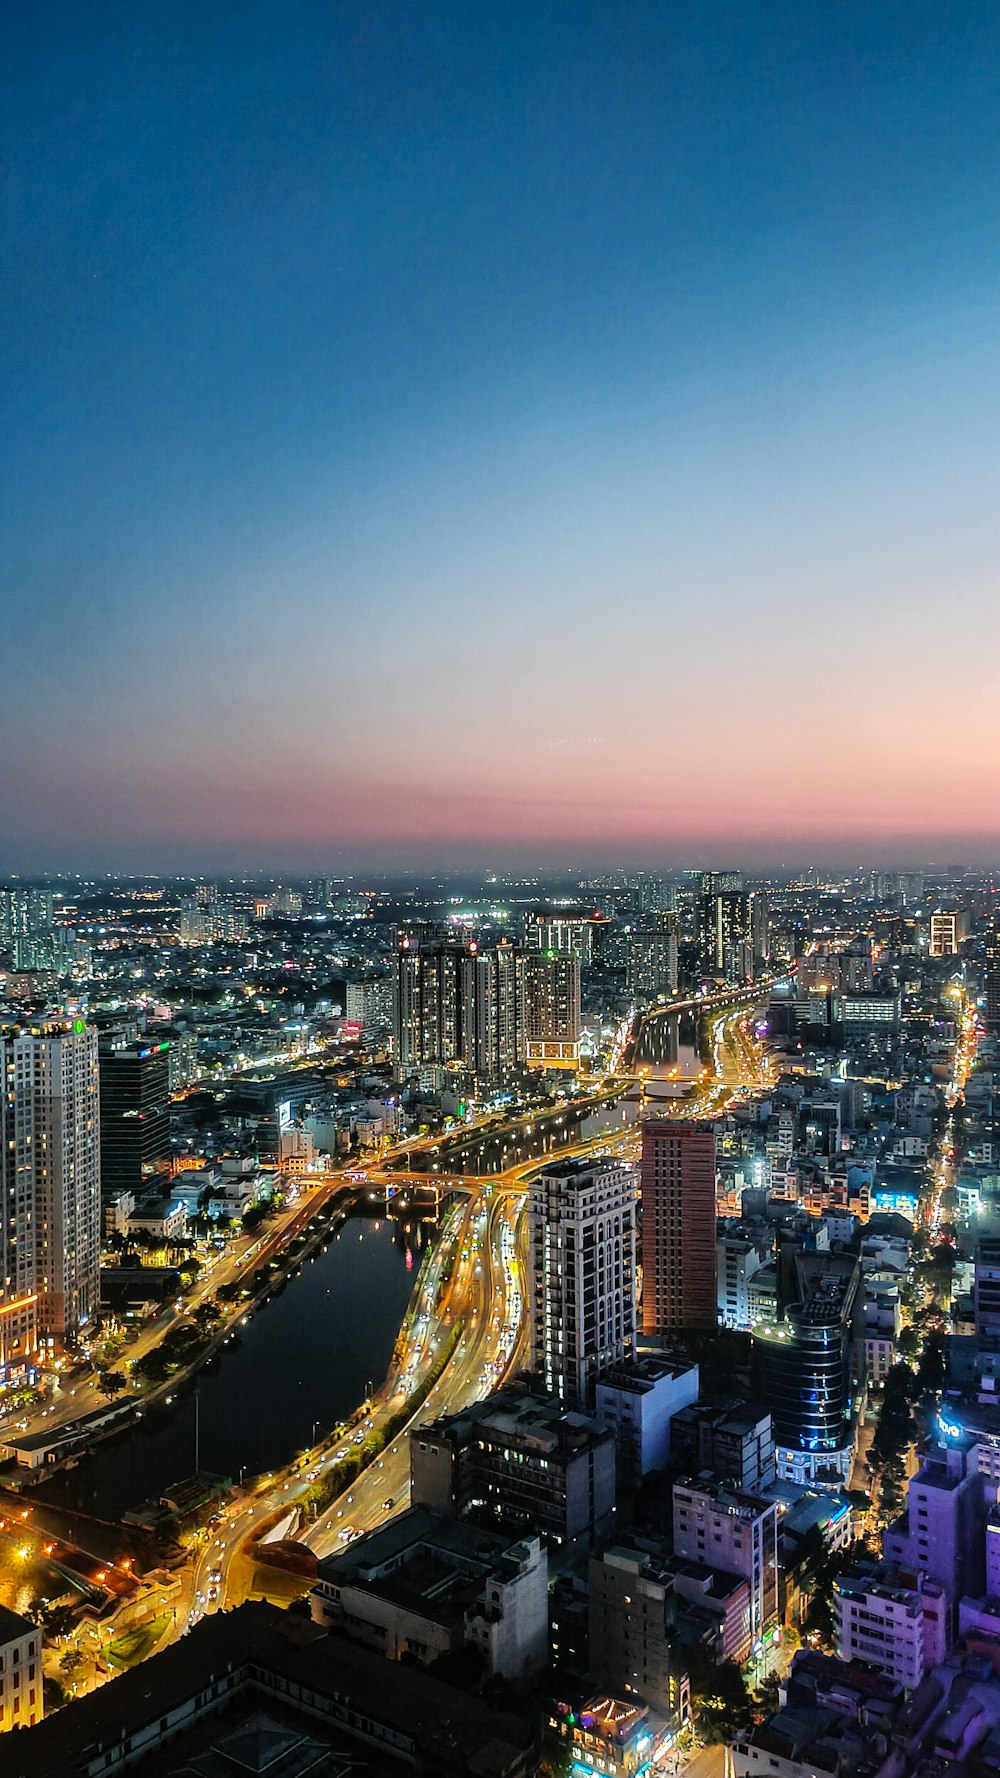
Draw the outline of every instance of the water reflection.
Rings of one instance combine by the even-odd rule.
[[[312,1441],[314,1425],[322,1431],[348,1415],[364,1397],[367,1382],[384,1377],[413,1283],[413,1254],[431,1235],[418,1223],[407,1233],[394,1220],[352,1216],[301,1270],[239,1329],[239,1340],[200,1374],[200,1467],[237,1479],[242,1468],[250,1475],[280,1466]],[[64,1472],[45,1483],[39,1493],[111,1519],[195,1469],[195,1411],[191,1390],[166,1421],[152,1415],[125,1436],[100,1447],[75,1470]]]

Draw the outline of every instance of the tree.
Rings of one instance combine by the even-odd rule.
[[[813,1526],[803,1535],[799,1546],[800,1554],[794,1572],[799,1587],[809,1598],[806,1620],[810,1628],[828,1648],[833,1641],[833,1587],[837,1576],[872,1554],[864,1539],[856,1540],[848,1551],[837,1551],[828,1545],[819,1526]]]
[[[101,1391],[109,1400],[126,1388],[126,1380],[119,1372],[112,1370],[103,1370],[99,1372]]]
[[[916,1373],[916,1387],[918,1398],[923,1401],[930,1399],[937,1400],[943,1388],[947,1372],[947,1343],[943,1331],[936,1329],[929,1333],[924,1343]]]
[[[46,1674],[43,1680],[43,1689],[44,1707],[46,1715],[53,1713],[62,1707],[68,1700],[68,1694],[65,1687],[53,1676]]]
[[[71,1679],[79,1670],[83,1663],[84,1658],[82,1652],[74,1646],[69,1646],[59,1658],[59,1668],[61,1672]]]
[[[773,1715],[779,1707],[780,1700],[779,1696],[780,1684],[778,1676],[773,1673],[768,1673],[757,1688],[755,1694],[755,1706],[762,1718]]]
[[[76,1613],[73,1606],[59,1603],[41,1606],[38,1619],[46,1635],[52,1639],[57,1640],[69,1634],[76,1622]]]
[[[740,1667],[733,1661],[716,1662],[703,1645],[693,1644],[688,1653],[687,1660],[692,1696],[702,1737],[709,1745],[730,1741],[749,1726],[753,1716],[751,1700],[744,1675]]]

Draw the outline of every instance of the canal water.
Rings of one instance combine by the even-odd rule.
[[[242,1467],[251,1476],[284,1464],[311,1442],[315,1423],[320,1434],[351,1413],[385,1375],[420,1262],[420,1247],[432,1233],[417,1223],[408,1235],[397,1221],[351,1215],[267,1304],[255,1310],[245,1326],[238,1326],[239,1342],[229,1346],[198,1376],[199,1468],[238,1479]],[[152,1415],[118,1438],[101,1445],[74,1470],[59,1473],[37,1491],[40,1495],[111,1519],[195,1471],[195,1409],[193,1388],[162,1418]]]

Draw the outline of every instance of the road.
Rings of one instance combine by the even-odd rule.
[[[956,988],[953,992],[958,1003],[956,1009],[958,1025],[956,1040],[945,1098],[949,1115],[931,1166],[931,1189],[924,1199],[922,1207],[923,1218],[932,1240],[938,1236],[942,1220],[941,1201],[944,1190],[955,1182],[957,1172],[954,1121],[955,1109],[961,1100],[976,1057],[979,1041],[979,1020],[976,1002],[964,989]]]
[[[299,1529],[300,1538],[320,1557],[344,1546],[345,1536],[374,1528],[407,1507],[409,1496],[408,1427],[463,1408],[490,1393],[507,1375],[523,1367],[527,1354],[525,1201],[530,1178],[554,1158],[548,1153],[489,1177],[463,1177],[464,1195],[448,1205],[439,1236],[421,1268],[387,1377],[366,1405],[362,1419],[324,1439],[291,1468],[263,1479],[222,1508],[205,1539],[193,1546],[173,1634],[179,1634],[203,1613],[238,1603],[246,1596],[254,1571],[246,1540],[263,1519],[294,1514],[315,1480],[351,1453],[354,1445],[416,1398],[413,1413],[375,1462],[313,1523]],[[676,1109],[676,1116],[713,1116],[743,1091],[765,1082],[767,1064],[748,1018],[746,1003],[727,1002],[712,1021],[712,1066]],[[622,1125],[559,1150],[559,1158],[637,1151],[641,1131],[624,1108]],[[461,1331],[441,1377],[423,1399],[422,1388],[457,1326]],[[384,1155],[369,1166],[373,1175],[385,1168]]]

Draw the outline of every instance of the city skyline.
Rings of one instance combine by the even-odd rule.
[[[712,4],[685,18],[667,8],[435,10],[245,7],[236,19],[173,1],[151,18],[112,4],[95,20],[67,6],[12,22],[3,140],[6,261],[0,519],[8,673],[0,726],[2,867],[156,869],[491,863],[498,859],[772,860],[996,855],[995,565],[1000,537],[995,402],[1000,23],[991,9],[912,6],[901,16]]]

